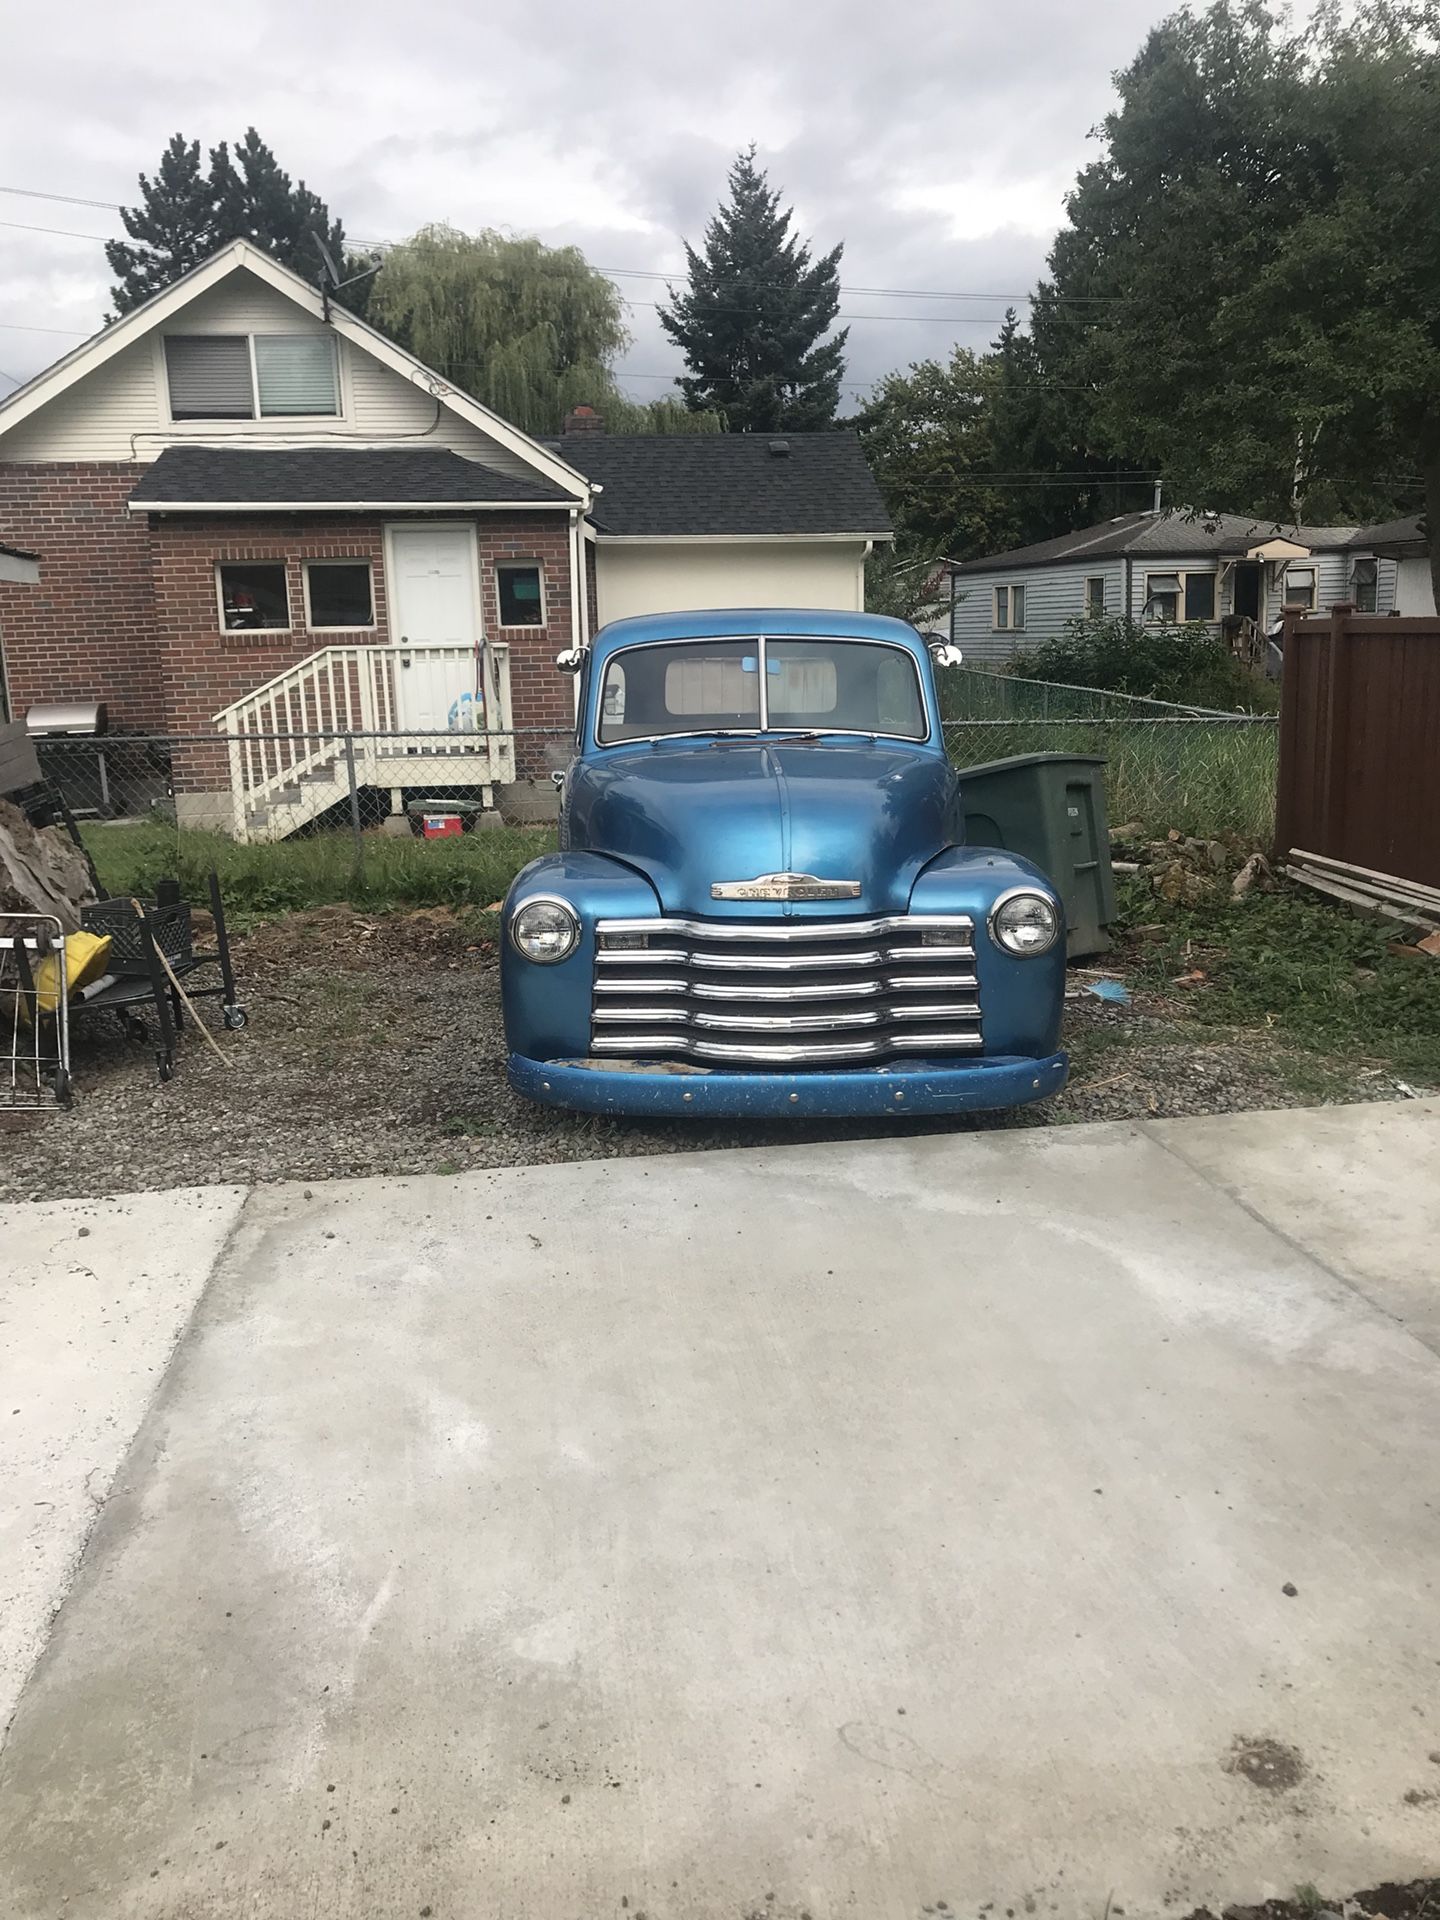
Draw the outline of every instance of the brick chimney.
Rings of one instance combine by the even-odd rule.
[[[604,420],[590,405],[580,404],[573,408],[566,416],[563,425],[563,434],[592,433],[604,433]]]

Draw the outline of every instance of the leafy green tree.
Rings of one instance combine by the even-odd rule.
[[[645,405],[626,400],[617,385],[612,363],[629,342],[619,291],[573,247],[549,248],[532,236],[510,236],[487,230],[472,236],[445,225],[430,225],[388,253],[374,284],[367,317],[431,366],[525,432],[555,434],[569,409],[584,403],[597,409],[609,431],[714,431],[715,416],[691,414],[672,401]]]
[[[1103,122],[1101,155],[1080,174],[1032,321],[1044,378],[1091,393],[1084,435],[1100,451],[1160,468],[1172,500],[1314,522],[1357,522],[1412,511],[1424,501],[1431,529],[1440,529],[1440,202],[1428,157],[1440,149],[1440,6],[1364,0],[1348,15],[1323,6],[1305,26],[1291,29],[1256,0],[1219,0],[1202,13],[1185,11],[1160,24],[1118,79],[1119,105]]]
[[[691,409],[718,411],[730,431],[776,432],[824,429],[835,424],[848,328],[825,339],[838,313],[840,245],[816,259],[791,231],[792,215],[755,163],[753,146],[738,156],[728,174],[729,196],[706,227],[702,251],[685,244],[689,284],[658,309],[662,329],[683,349],[689,373],[678,382]]]
[[[116,280],[112,295],[117,316],[149,299],[232,240],[243,237],[310,281],[318,281],[323,270],[316,236],[326,244],[337,266],[347,261],[343,224],[302,181],[293,183],[252,126],[232,154],[225,142],[210,150],[208,169],[201,169],[199,143],[174,134],[153,177],[139,175],[140,205],[120,211],[130,242],[107,242],[105,255]],[[362,310],[370,285],[362,280],[339,297],[353,309]],[[362,269],[364,261],[349,261],[350,270]]]
[[[1016,545],[1020,532],[1015,490],[996,484],[994,396],[997,376],[993,361],[957,345],[947,363],[928,359],[885,377],[854,422],[897,528],[901,557],[926,553],[965,559]]]

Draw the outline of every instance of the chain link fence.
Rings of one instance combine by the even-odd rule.
[[[202,890],[205,872],[215,865],[236,903],[266,910],[329,900],[402,898],[490,903],[519,865],[542,849],[559,807],[552,777],[568,764],[574,744],[568,731],[515,729],[499,734],[272,733],[246,735],[240,742],[217,735],[50,737],[36,742],[43,772],[72,808],[108,891],[151,890],[156,878],[173,873]],[[1273,717],[1214,713],[962,669],[941,673],[945,741],[959,768],[1041,751],[1104,757],[1111,821],[1140,820],[1150,832],[1235,833],[1265,841],[1273,828],[1278,729]]]
[[[1017,755],[1046,752],[1099,756],[1106,761],[1107,806],[1112,823],[1138,821],[1157,837],[1172,828],[1209,837],[1227,832],[1267,843],[1273,834],[1278,764],[1277,716],[1224,712],[956,667],[939,673],[945,739],[951,759],[962,768]]]

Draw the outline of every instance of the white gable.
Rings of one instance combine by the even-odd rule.
[[[338,309],[328,327],[313,289],[274,263],[239,243],[116,326],[136,336],[120,346],[110,335],[98,336],[14,397],[16,406],[0,408],[0,462],[150,462],[169,445],[190,443],[250,447],[425,445],[446,448],[507,474],[548,479],[583,494],[587,484],[555,457]],[[170,419],[163,341],[167,333],[306,333],[333,333],[339,354],[341,411],[337,418],[175,422]],[[186,295],[187,284],[205,277],[213,283]]]

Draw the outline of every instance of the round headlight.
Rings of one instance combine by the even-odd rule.
[[[1019,957],[1039,956],[1052,947],[1060,931],[1060,918],[1052,901],[1044,895],[1027,891],[1017,891],[1001,898],[992,911],[989,924],[992,938],[1006,952]]]
[[[580,922],[573,909],[565,901],[552,897],[530,899],[516,911],[510,925],[510,936],[515,947],[526,959],[539,964],[551,964],[564,960],[575,950],[580,936]]]

